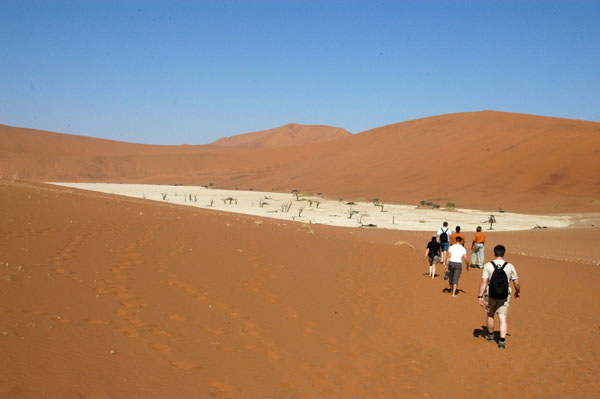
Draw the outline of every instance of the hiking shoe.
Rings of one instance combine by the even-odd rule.
[[[506,349],[506,343],[501,341],[500,341],[498,345],[499,348],[502,349]]]
[[[489,342],[493,342],[494,340],[494,335],[492,334],[488,334],[486,337],[486,338]]]

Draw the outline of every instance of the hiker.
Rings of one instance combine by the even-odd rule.
[[[447,262],[449,243],[452,233],[448,227],[448,222],[444,220],[443,225],[437,232],[437,241],[441,244],[442,258],[442,263],[447,267]]]
[[[477,226],[475,235],[474,235],[472,244],[471,249],[471,264],[475,267],[474,265],[478,265],[478,269],[482,269],[484,261],[484,246],[486,237],[482,230],[482,226]]]
[[[435,278],[436,264],[440,263],[441,255],[441,247],[437,240],[437,235],[433,234],[431,241],[427,245],[425,253],[424,260],[429,257],[429,275],[432,279]]]
[[[450,255],[448,264],[445,268],[449,273],[449,290],[452,294],[452,297],[456,297],[458,283],[462,270],[463,260],[467,267],[467,271],[469,270],[469,266],[466,254],[467,254],[467,251],[462,244],[462,238],[457,236],[456,240],[456,244],[452,245],[449,249],[449,253]]]
[[[456,232],[451,235],[450,240],[450,245],[452,245],[456,244],[456,238],[459,237],[463,240],[462,241],[463,248],[466,241],[465,237],[461,232],[461,228],[460,226],[456,226],[455,229]]]
[[[487,310],[487,315],[486,323],[487,329],[487,341],[494,342],[494,317],[497,312],[500,325],[500,337],[498,345],[501,349],[506,348],[507,322],[507,316],[509,308],[511,289],[509,281],[513,282],[516,299],[520,297],[520,285],[518,279],[517,272],[514,266],[504,260],[505,251],[505,247],[501,245],[497,245],[494,249],[494,260],[485,264],[482,273],[482,280],[478,296],[478,303]]]

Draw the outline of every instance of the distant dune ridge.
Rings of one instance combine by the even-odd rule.
[[[322,125],[303,125],[291,123],[277,128],[222,138],[212,143],[212,145],[225,147],[243,149],[270,148],[274,148],[328,141],[350,136],[353,134],[342,128],[338,128]]]
[[[292,124],[273,129],[220,139],[209,145],[164,146],[127,143],[25,129],[0,125],[0,174],[24,180],[41,181],[119,182],[142,183],[206,185],[212,182],[216,187],[286,192],[295,189],[336,198],[353,199],[377,197],[386,202],[415,204],[422,199],[444,205],[450,201],[462,207],[494,210],[502,207],[512,211],[551,213],[597,211],[600,189],[600,123],[490,111],[483,111],[436,116],[384,126],[353,135],[340,128]]]

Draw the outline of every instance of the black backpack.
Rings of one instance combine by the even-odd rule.
[[[506,262],[500,267],[493,262],[491,262],[494,267],[494,271],[490,279],[489,285],[489,289],[488,294],[490,298],[497,299],[506,299],[509,294],[509,284],[507,275],[504,271],[504,267],[508,264]]]
[[[440,242],[448,242],[448,233],[447,235],[448,229],[444,230],[445,229],[442,229],[442,233],[440,235]]]

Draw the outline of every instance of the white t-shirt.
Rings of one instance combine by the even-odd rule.
[[[460,244],[455,244],[449,247],[450,258],[449,261],[451,262],[462,263],[462,260],[463,256],[467,254],[467,251],[465,247],[464,247]]]

